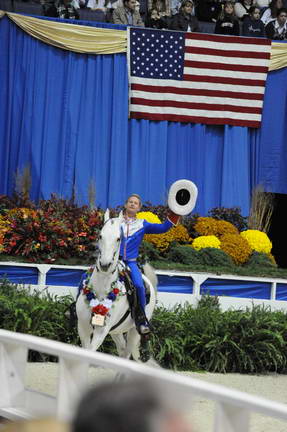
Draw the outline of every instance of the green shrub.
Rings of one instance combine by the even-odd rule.
[[[249,259],[246,263],[245,266],[250,268],[251,269],[260,269],[268,267],[271,268],[276,268],[276,264],[270,260],[270,259],[267,254],[261,252],[253,251]]]
[[[151,322],[154,331],[151,336],[151,341],[150,345],[152,354],[156,360],[160,363],[162,367],[176,369],[181,369],[185,361],[185,327],[183,322],[179,318],[181,315],[182,306],[177,306],[170,311],[162,307],[157,308]]]
[[[30,293],[23,287],[12,284],[3,279],[0,284],[0,328],[16,332],[24,333],[72,344],[78,344],[78,338],[76,328],[70,329],[69,324],[69,320],[66,318],[65,313],[72,300],[70,296],[61,297],[55,296],[52,297],[47,291],[43,297],[38,291]],[[47,359],[47,356],[39,356],[32,353],[29,358],[35,360]],[[52,360],[54,358],[48,357]]]
[[[271,372],[286,373],[287,351],[286,341],[287,333],[287,318],[285,312],[272,312],[267,308],[256,306],[246,311],[232,310],[221,312],[218,305],[218,299],[205,295],[199,303],[197,308],[187,305],[168,311],[161,309],[159,317],[155,312],[154,325],[157,331],[153,337],[154,357],[165,367],[171,367],[183,370],[202,370],[221,373],[231,372],[248,373],[266,373]],[[168,338],[168,343],[163,342]]]
[[[159,260],[163,259],[163,258],[160,251],[151,243],[146,241],[143,241],[140,247],[139,260],[142,263],[149,261]]]
[[[199,258],[202,265],[205,265],[214,267],[221,266],[225,266],[233,270],[234,266],[233,262],[230,256],[226,254],[223,250],[215,248],[204,248],[199,251]]]
[[[189,246],[180,245],[176,244],[173,244],[170,249],[167,255],[167,260],[174,262],[178,262],[184,264],[192,266],[195,265],[200,265],[201,263],[199,252]]]
[[[196,308],[187,303],[183,306],[178,305],[171,310],[160,307],[156,308],[152,321],[153,331],[150,343],[152,354],[162,367],[183,370],[203,370],[213,372],[265,373],[272,372],[287,373],[287,314],[281,311],[272,312],[269,308],[256,306],[244,311],[238,310],[229,310],[225,312],[220,311],[218,298],[207,295],[202,297]],[[39,292],[29,293],[23,287],[14,285],[2,280],[0,284],[0,327],[8,330],[30,334],[72,344],[79,344],[76,325],[71,328],[65,313],[72,300],[70,296],[56,297],[48,294],[41,296]],[[109,336],[99,350],[115,355],[115,346]],[[32,352],[29,360],[55,360],[55,358]]]
[[[197,304],[197,309],[205,309],[203,308],[218,310],[216,311],[220,310],[220,307],[219,300],[218,296],[213,296],[209,294],[208,294],[201,296],[201,297]]]

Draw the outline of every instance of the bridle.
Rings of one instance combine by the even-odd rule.
[[[116,257],[119,255],[119,251],[121,242],[122,230],[120,230],[120,236],[117,240],[118,242],[118,246],[114,252],[112,256],[112,258],[109,264],[103,265],[101,263],[102,252],[100,248],[98,253],[96,265],[95,266],[97,271],[101,273],[106,273],[111,266],[114,269],[109,273],[111,274],[115,273],[116,269],[117,270],[118,263],[117,261],[115,265],[112,264],[116,261]],[[112,221],[114,220],[111,218],[106,221],[105,220],[102,230],[107,223],[107,222]],[[101,238],[101,233],[99,238],[100,240]]]

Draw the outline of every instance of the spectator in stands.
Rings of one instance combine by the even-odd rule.
[[[255,5],[259,7],[260,9],[260,10],[268,8],[269,4],[270,4],[271,0],[256,0]]]
[[[114,24],[122,24],[136,26],[144,26],[144,24],[140,15],[139,11],[136,10],[137,2],[137,0],[123,0],[123,6],[120,6],[116,8],[113,12],[113,14],[112,19]]]
[[[263,22],[260,19],[260,11],[259,7],[255,6],[252,6],[249,10],[249,16],[245,17],[242,28],[242,36],[261,37],[265,37],[265,31]]]
[[[222,4],[221,0],[202,0],[197,3],[195,10],[197,18],[201,21],[210,22],[216,22],[220,13],[222,9],[223,4]]]
[[[60,0],[56,2],[54,3],[56,4],[51,5],[47,12],[47,16],[68,19],[79,19],[79,15],[77,11],[73,5],[72,4],[72,0]]]
[[[252,5],[253,7],[253,0],[241,0],[237,2],[236,2],[234,6],[234,9],[236,17],[241,20],[244,19],[245,16],[248,16],[249,10]]]
[[[75,9],[86,8],[87,6],[88,0],[72,0],[72,5]]]
[[[231,1],[227,1],[225,4],[223,9],[216,23],[215,29],[215,33],[217,34],[230,35],[239,35],[240,33],[240,29],[238,20],[236,16],[235,17],[234,3]]]
[[[281,0],[272,0],[269,6],[270,7],[266,9],[261,18],[261,19],[265,26],[271,21],[276,19],[278,10],[282,8],[283,6],[283,1]]]
[[[149,13],[152,9],[156,9],[158,12],[161,18],[171,15],[170,2],[169,0],[148,0],[148,9]]]
[[[171,22],[170,28],[174,30],[186,31],[195,32],[200,32],[200,30],[198,20],[194,15],[192,15],[193,8],[194,6],[193,1],[189,0],[183,0],[178,14],[174,15]]]
[[[159,11],[156,9],[152,9],[148,14],[148,16],[146,20],[145,21],[145,27],[150,28],[161,29],[166,28],[166,24],[164,20],[160,17]]]
[[[277,17],[275,20],[271,21],[266,25],[265,30],[267,38],[275,40],[286,40],[287,38],[287,10],[286,8],[282,8],[277,11]]]
[[[105,13],[115,9],[120,6],[123,6],[122,0],[86,0],[87,2],[87,8],[94,10],[101,10]],[[83,1],[85,0],[81,0],[79,1]]]
[[[179,0],[170,0],[171,16],[176,15],[179,11],[181,5],[181,1]]]

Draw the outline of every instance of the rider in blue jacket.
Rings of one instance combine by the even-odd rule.
[[[176,215],[170,210],[167,219],[163,224],[153,224],[141,219],[136,219],[136,213],[140,210],[142,205],[140,196],[136,194],[132,194],[128,198],[125,204],[124,218],[121,225],[122,233],[122,238],[120,248],[120,257],[129,267],[131,271],[131,278],[133,283],[136,288],[139,301],[142,311],[145,310],[146,303],[145,290],[141,272],[138,267],[137,260],[139,253],[139,248],[145,234],[159,234],[167,232],[172,226],[178,223],[180,216]],[[139,326],[139,332],[142,334],[146,334],[150,332],[150,330],[147,322],[142,322]]]

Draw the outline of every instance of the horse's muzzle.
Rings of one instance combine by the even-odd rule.
[[[111,265],[111,263],[103,265],[100,261],[99,266],[101,271],[103,272],[107,272],[109,269]]]

